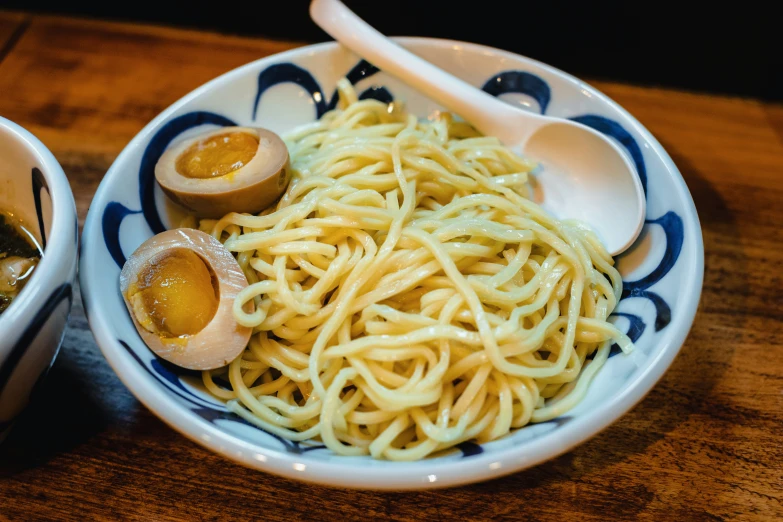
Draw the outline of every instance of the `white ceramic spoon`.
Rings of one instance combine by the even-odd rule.
[[[315,23],[343,45],[387,73],[405,82],[469,122],[481,133],[499,138],[505,145],[524,155],[541,163],[542,168],[535,172],[534,181],[537,202],[559,219],[579,219],[592,227],[612,255],[620,254],[633,243],[643,228],[646,204],[641,182],[629,157],[611,140],[587,126],[568,120],[540,115],[519,109],[494,97],[422,59],[388,39],[357,16],[338,0],[312,0],[309,12]]]

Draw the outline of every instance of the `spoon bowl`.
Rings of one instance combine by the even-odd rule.
[[[538,128],[523,146],[525,155],[541,162],[542,167],[533,172],[534,200],[546,210],[561,219],[575,219],[588,224],[594,229],[610,253],[615,256],[630,247],[639,235],[643,226],[646,206],[643,189],[639,177],[623,151],[618,150],[616,145],[597,132],[585,126],[568,121],[548,118],[551,122]]]
[[[383,70],[427,95],[470,123],[481,133],[498,138],[505,145],[541,164],[534,175],[537,202],[559,220],[578,219],[588,224],[597,234],[611,255],[617,255],[632,245],[643,227],[646,208],[643,188],[635,168],[630,159],[615,143],[596,131],[576,122],[534,114],[514,107],[457,78],[399,46],[370,26],[338,0],[312,0],[309,12],[315,23],[343,45]]]

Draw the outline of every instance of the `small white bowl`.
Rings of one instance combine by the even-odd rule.
[[[210,449],[247,466],[293,478],[336,486],[382,489],[407,489],[448,486],[483,480],[526,468],[561,454],[603,430],[641,400],[668,368],[684,341],[695,315],[703,277],[703,245],[698,218],[690,194],[674,163],[654,137],[627,112],[592,87],[556,69],[511,53],[469,43],[420,38],[404,38],[396,40],[417,54],[469,82],[526,109],[578,120],[616,138],[635,162],[647,194],[647,225],[637,243],[617,261],[625,282],[625,292],[614,319],[637,342],[633,354],[612,356],[593,381],[585,399],[560,419],[519,429],[506,437],[484,445],[462,444],[459,451],[417,462],[385,462],[363,457],[337,457],[320,445],[285,441],[244,423],[198,386],[198,378],[156,359],[137,334],[118,290],[118,278],[123,260],[145,240],[171,224],[163,195],[154,182],[154,164],[170,143],[215,125],[259,125],[280,133],[312,120],[329,108],[337,80],[346,74],[362,96],[402,100],[413,114],[426,117],[439,108],[438,104],[370,66],[333,42],[306,47],[261,59],[221,76],[182,98],[147,125],[118,157],[101,184],[91,206],[84,230],[80,278],[89,323],[107,360],[128,388],[154,413],[184,435]]]
[[[11,214],[22,222],[44,249],[43,257],[25,287],[0,316],[0,442],[6,436],[13,421],[35,394],[58,352],[73,299],[73,283],[76,273],[78,246],[78,223],[73,195],[64,172],[50,151],[33,135],[15,123],[0,117],[0,210]]]

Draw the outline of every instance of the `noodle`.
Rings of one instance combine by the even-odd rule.
[[[290,151],[293,180],[276,207],[256,216],[231,213],[219,220],[202,220],[198,225],[234,252],[250,284],[234,301],[236,322],[255,329],[245,352],[226,368],[203,372],[204,385],[236,414],[267,431],[290,440],[320,440],[337,455],[364,455],[393,460],[416,460],[468,440],[490,441],[532,422],[546,421],[564,413],[582,399],[592,378],[606,360],[613,340],[626,352],[632,348],[631,340],[606,320],[619,299],[622,281],[613,261],[593,233],[580,223],[556,221],[526,197],[527,174],[534,166],[502,146],[496,138],[479,136],[472,128],[445,115],[433,122],[423,122],[391,105],[372,100],[358,100],[350,83],[340,80],[340,107],[283,137]],[[229,380],[230,390],[216,384],[217,376]],[[242,307],[252,299],[256,310],[249,314]]]

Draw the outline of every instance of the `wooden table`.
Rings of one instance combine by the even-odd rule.
[[[235,465],[186,440],[147,411],[118,380],[96,346],[77,297],[63,347],[48,379],[46,398],[30,406],[0,451],[0,520],[178,520],[421,519],[440,520],[523,519],[768,520],[783,518],[783,246],[783,107],[756,101],[595,82],[599,88],[632,112],[658,137],[678,165],[693,194],[704,231],[706,270],[701,308],[689,338],[673,366],[645,400],[605,432],[560,458],[509,477],[468,487],[417,493],[379,493],[328,489],[282,479]],[[0,114],[30,129],[53,151],[69,176],[82,221],[98,184],[118,152],[151,118],[191,89],[232,68],[297,44],[149,27],[0,13]]]

